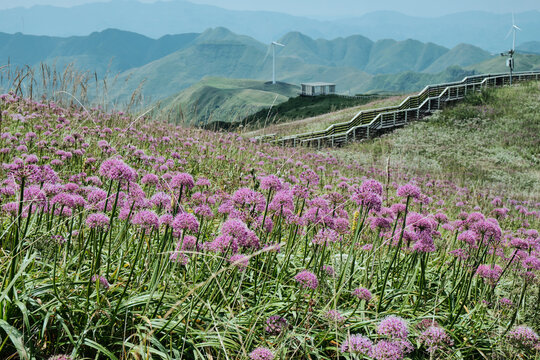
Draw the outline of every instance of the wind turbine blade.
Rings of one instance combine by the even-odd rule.
[[[510,35],[511,35],[514,30],[515,29],[511,28],[505,37],[506,40]]]

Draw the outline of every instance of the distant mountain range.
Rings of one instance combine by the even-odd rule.
[[[32,66],[44,62],[51,64],[56,64],[59,69],[72,62],[80,69],[98,72],[101,76],[107,72],[114,74],[146,64],[188,46],[199,34],[191,33],[176,35],[168,35],[155,40],[142,35],[130,32],[109,29],[101,32],[95,32],[87,36],[74,36],[65,38],[57,37],[25,35],[18,33],[13,35],[0,32],[0,63],[10,63],[17,66],[28,65]]]
[[[29,8],[14,8],[0,11],[0,31],[8,33],[20,32],[27,34],[59,36],[83,35],[109,28],[115,28],[138,33],[154,38],[159,38],[168,34],[202,32],[207,28],[219,26],[226,27],[237,33],[246,34],[266,43],[281,37],[292,31],[297,31],[314,38],[330,39],[360,34],[375,40],[388,39],[405,40],[410,38],[425,42],[430,42],[451,48],[461,43],[468,43],[496,53],[507,50],[511,45],[511,39],[506,36],[512,24],[510,14],[495,14],[487,12],[466,12],[432,18],[415,17],[388,11],[369,13],[360,17],[330,21],[321,21],[308,18],[273,12],[251,11],[234,11],[212,6],[191,3],[183,0],[161,1],[153,3],[141,3],[132,1],[115,0],[108,2],[94,3],[66,8],[47,6],[36,6]],[[537,41],[540,33],[540,12],[536,11],[515,14],[517,24],[524,30],[518,33],[518,43]]]
[[[141,89],[147,102],[167,98],[196,83],[207,76],[266,81],[272,77],[272,55],[270,47],[248,36],[236,34],[225,28],[219,27],[202,32],[165,36],[158,39],[152,39],[135,33],[111,29],[82,36],[64,38],[0,33],[0,67],[8,62],[15,66],[37,66],[41,61],[61,67],[71,62],[78,70],[96,73],[96,78],[112,80],[107,86],[107,96],[111,103],[122,103],[129,99],[136,89]],[[280,81],[298,85],[302,82],[318,81],[335,82],[340,93],[380,92],[385,91],[398,92],[418,90],[429,83],[456,80],[479,69],[495,69],[498,65],[505,72],[504,59],[472,45],[460,44],[450,49],[431,43],[425,43],[415,40],[382,40],[374,41],[359,35],[331,40],[315,39],[298,32],[289,32],[278,40],[287,46],[276,49],[276,61],[277,77]],[[520,70],[531,70],[539,67],[540,55],[530,55],[525,62],[515,61]]]
[[[521,44],[516,48],[519,52],[535,54],[540,54],[540,41],[529,41],[531,42],[526,42]]]

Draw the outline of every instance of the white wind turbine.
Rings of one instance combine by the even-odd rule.
[[[508,68],[509,66],[510,74],[510,85],[512,85],[512,74],[514,67],[514,61],[513,56],[515,52],[516,32],[517,30],[521,31],[521,27],[520,29],[515,23],[514,13],[512,13],[512,26],[506,37],[507,38],[511,33],[513,34],[513,38],[512,49],[505,53],[501,53],[501,56],[508,56],[507,63]]]
[[[272,84],[274,84],[276,83],[275,78],[275,47],[278,46],[284,47],[285,45],[282,44],[275,41],[274,40],[271,44],[272,48],[273,58],[273,71]]]
[[[515,23],[514,13],[512,13],[512,26],[506,37],[507,37],[511,34],[509,33],[513,33],[513,39],[512,52],[515,52],[516,32],[516,30],[517,30],[521,31],[521,27],[520,29]]]

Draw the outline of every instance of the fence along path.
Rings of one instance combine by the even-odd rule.
[[[324,130],[299,134],[278,138],[274,134],[258,137],[259,141],[272,143],[277,145],[294,147],[299,146],[315,147],[319,149],[323,147],[335,147],[349,142],[368,138],[386,129],[402,126],[411,121],[418,120],[434,111],[443,108],[446,104],[462,100],[468,93],[481,90],[482,88],[508,85],[510,81],[510,74],[486,74],[466,77],[462,81],[426,86],[420,93],[406,98],[400,105],[370,110],[361,110],[350,121],[333,124]],[[512,82],[540,80],[540,71],[531,71],[529,72],[517,72],[512,75]]]

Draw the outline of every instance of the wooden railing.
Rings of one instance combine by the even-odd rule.
[[[261,136],[257,139],[262,142],[267,142],[283,146],[305,146],[321,148],[338,146],[348,142],[368,138],[375,135],[382,130],[394,127],[402,126],[411,121],[418,120],[434,111],[442,108],[445,104],[461,100],[469,93],[478,91],[483,88],[507,85],[510,83],[510,74],[486,74],[466,77],[462,81],[426,86],[420,93],[406,98],[400,105],[370,110],[361,110],[350,121],[334,124],[321,131],[310,132],[277,138],[275,134]],[[512,77],[513,82],[540,80],[540,71],[514,73]]]

